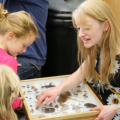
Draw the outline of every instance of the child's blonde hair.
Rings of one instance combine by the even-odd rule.
[[[31,16],[31,15],[24,11],[22,11],[11,13],[9,14],[7,10],[3,9],[3,6],[0,2],[0,34],[4,34],[3,35],[7,32],[11,32],[15,33],[16,37],[19,38],[20,38],[32,33],[33,34],[36,36],[38,35],[38,30]]]
[[[85,15],[87,15],[99,21],[100,23],[100,24],[108,20],[109,24],[110,24],[109,29],[105,32],[104,33],[102,39],[101,47],[100,66],[100,78],[103,82],[104,83],[109,83],[108,77],[109,79],[109,74],[111,70],[115,65],[115,57],[118,52],[118,50],[120,46],[120,31],[117,24],[113,13],[109,6],[102,0],[87,0],[79,6],[73,13],[72,20],[73,18],[73,24],[75,28],[77,28],[76,24],[80,27],[89,27],[86,22]],[[86,78],[89,79],[95,75],[94,70],[96,57],[98,53],[99,47],[96,45],[90,48],[85,48],[81,38],[78,37],[77,39],[78,45],[78,59],[81,65],[83,61],[84,60],[89,57],[90,63],[90,64],[88,63],[88,58],[85,66],[85,71],[82,71],[86,74]],[[90,65],[90,67],[88,70],[88,64]]]
[[[20,85],[19,78],[11,68],[5,65],[0,65],[0,120],[17,120],[17,117],[12,108],[12,103],[15,98],[18,97],[19,93]]]

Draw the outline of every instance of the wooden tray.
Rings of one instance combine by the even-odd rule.
[[[33,119],[31,113],[27,104],[26,100],[24,100],[23,103],[23,108],[25,113],[28,120],[86,120],[90,119],[88,120],[93,120],[97,117],[100,112],[101,111],[90,111],[75,113],[66,114],[62,115],[48,116],[50,117],[37,118]],[[21,82],[21,86],[31,83],[31,85],[34,85],[34,83],[41,82],[43,82],[47,84],[48,79],[49,80],[51,81],[53,80],[57,82],[58,81],[62,79],[66,79],[69,75],[65,75],[63,76],[48,77],[44,78],[32,79],[19,81]],[[90,91],[91,95],[92,95],[99,105],[103,105],[103,103],[101,101],[96,95],[93,91],[86,82],[85,84],[84,82],[85,87]],[[22,91],[22,87],[20,90],[20,96],[23,97],[24,97],[24,95]]]

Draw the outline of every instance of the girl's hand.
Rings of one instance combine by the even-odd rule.
[[[43,91],[37,98],[38,100],[38,104],[37,102],[36,108],[41,104],[46,104],[51,101],[55,99],[59,94],[59,88],[56,87],[48,90]],[[48,98],[46,101],[45,98]]]
[[[19,67],[23,65],[18,63],[17,67],[18,66]]]
[[[18,66],[19,67],[23,65],[18,63],[17,67]],[[17,60],[17,57],[14,58]]]
[[[101,111],[97,118],[94,120],[112,120],[115,115],[116,115],[116,111],[117,109],[116,105],[104,105],[106,106],[101,106],[90,109],[93,110],[100,110]]]

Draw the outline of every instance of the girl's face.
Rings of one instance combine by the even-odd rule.
[[[87,15],[85,16],[86,20],[86,21],[89,27],[81,28],[79,27],[81,26],[77,26],[79,31],[79,36],[82,40],[84,44],[85,47],[88,48],[89,48],[97,44],[100,45],[101,45],[101,42],[104,30],[104,24],[99,22],[99,21]]]
[[[33,43],[36,37],[34,34],[32,36],[31,34],[28,38],[28,36],[23,38],[16,38],[15,36],[15,39],[9,42],[8,47],[7,45],[7,50],[10,54],[11,56],[15,57],[21,53],[26,52],[27,47]]]

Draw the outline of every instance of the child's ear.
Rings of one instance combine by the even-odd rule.
[[[9,32],[7,36],[8,41],[9,40],[13,40],[15,38],[15,34],[13,32]]]
[[[109,28],[110,24],[108,20],[107,19],[104,23],[104,31],[107,31]]]

